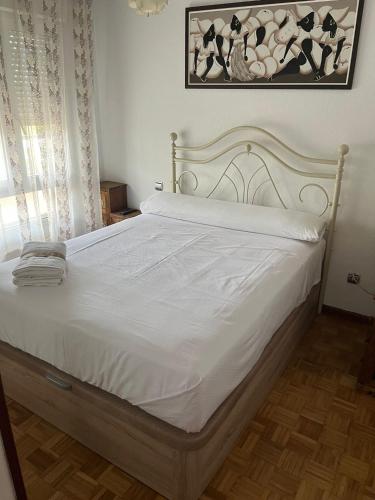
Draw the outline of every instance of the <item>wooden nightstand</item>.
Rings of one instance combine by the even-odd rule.
[[[100,189],[102,209],[102,213],[103,221],[104,225],[111,225],[111,213],[115,213],[127,208],[127,186],[126,184],[108,181],[104,181],[100,183]]]
[[[110,181],[103,181],[100,183],[100,187],[102,210],[103,224],[107,226],[140,215],[140,211],[135,209],[130,212],[125,214],[123,213],[127,208],[127,185],[123,183],[119,183]]]
[[[124,220],[132,218],[137,216],[141,214],[142,213],[138,210],[135,210],[130,213],[124,215],[122,212],[111,213],[110,216],[110,224],[112,224],[120,222]]]

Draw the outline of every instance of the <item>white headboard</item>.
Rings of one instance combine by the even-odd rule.
[[[231,189],[234,197],[231,201],[256,204],[266,204],[263,199],[259,202],[259,194],[267,189],[271,190],[278,205],[286,209],[293,208],[306,210],[304,203],[304,196],[309,189],[319,192],[319,206],[309,210],[328,219],[327,246],[322,282],[320,309],[322,305],[327,281],[344,168],[345,157],[349,152],[349,146],[345,145],[338,146],[338,157],[329,159],[301,154],[286,144],[273,134],[262,128],[246,125],[231,129],[205,144],[194,146],[177,145],[178,136],[175,132],[171,134],[172,146],[172,176],[173,192],[183,192],[184,181],[188,178],[191,182],[191,190],[197,194],[204,165],[210,167],[210,173],[215,172],[213,184],[200,196],[213,197],[224,180]],[[275,168],[284,171],[300,181],[295,184],[275,173]],[[294,199],[298,201],[299,207],[289,202]],[[292,193],[297,190],[294,197]]]

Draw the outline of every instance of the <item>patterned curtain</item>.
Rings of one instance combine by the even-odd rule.
[[[94,64],[93,60],[92,11],[92,0],[76,0],[73,4],[74,48],[74,53],[76,93],[80,135],[80,147],[81,153],[80,164],[84,190],[86,227],[89,232],[97,228],[97,220],[101,218],[101,210],[98,211],[97,195],[99,184],[97,172],[97,147],[96,130],[92,103],[93,99],[93,82],[94,78],[93,71]]]
[[[101,226],[101,215],[99,191],[99,176],[93,94],[93,57],[91,0],[14,0],[14,9],[11,14],[8,9],[0,10],[0,28],[2,35],[0,44],[0,259],[18,249],[25,240],[35,239],[50,240],[65,240],[83,232],[92,231]]]

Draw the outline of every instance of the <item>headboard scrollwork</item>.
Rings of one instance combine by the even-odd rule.
[[[269,167],[271,162],[289,174],[305,180],[298,188],[297,201],[303,205],[306,195],[313,190],[320,194],[321,206],[317,215],[327,217],[329,221],[327,236],[327,246],[322,283],[322,289],[320,307],[322,306],[327,279],[342,182],[345,158],[350,148],[346,145],[339,146],[337,159],[328,159],[306,156],[296,151],[267,130],[252,126],[241,126],[228,130],[208,143],[195,146],[187,146],[177,145],[177,133],[171,133],[172,149],[172,174],[173,192],[184,192],[184,184],[189,178],[192,192],[197,192],[200,185],[200,179],[197,168],[204,166],[214,166],[215,162],[219,172],[212,186],[202,195],[208,198],[216,196],[224,181],[229,185],[234,195],[233,201],[252,204],[260,204],[257,196],[267,188],[271,190],[278,204],[285,209],[292,208],[284,195],[291,190],[292,186],[280,184],[280,178],[276,179],[273,168]],[[310,168],[302,169],[291,164],[290,160],[286,161],[279,153],[274,151],[274,146],[287,155],[296,159],[301,163],[310,164]],[[245,133],[262,137],[261,141],[250,139],[243,139],[234,141],[227,144],[229,138]],[[335,167],[335,171],[317,171],[311,168],[312,164]],[[177,173],[177,165],[188,166]],[[197,153],[207,153],[204,157],[197,158]],[[212,153],[214,146],[219,150]],[[220,160],[225,162],[218,166]],[[245,160],[245,168],[242,167]]]

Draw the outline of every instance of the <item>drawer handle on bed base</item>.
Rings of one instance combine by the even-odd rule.
[[[59,388],[67,391],[72,389],[72,385],[55,376],[51,374],[47,374],[46,377],[47,380],[51,383],[55,385]]]

